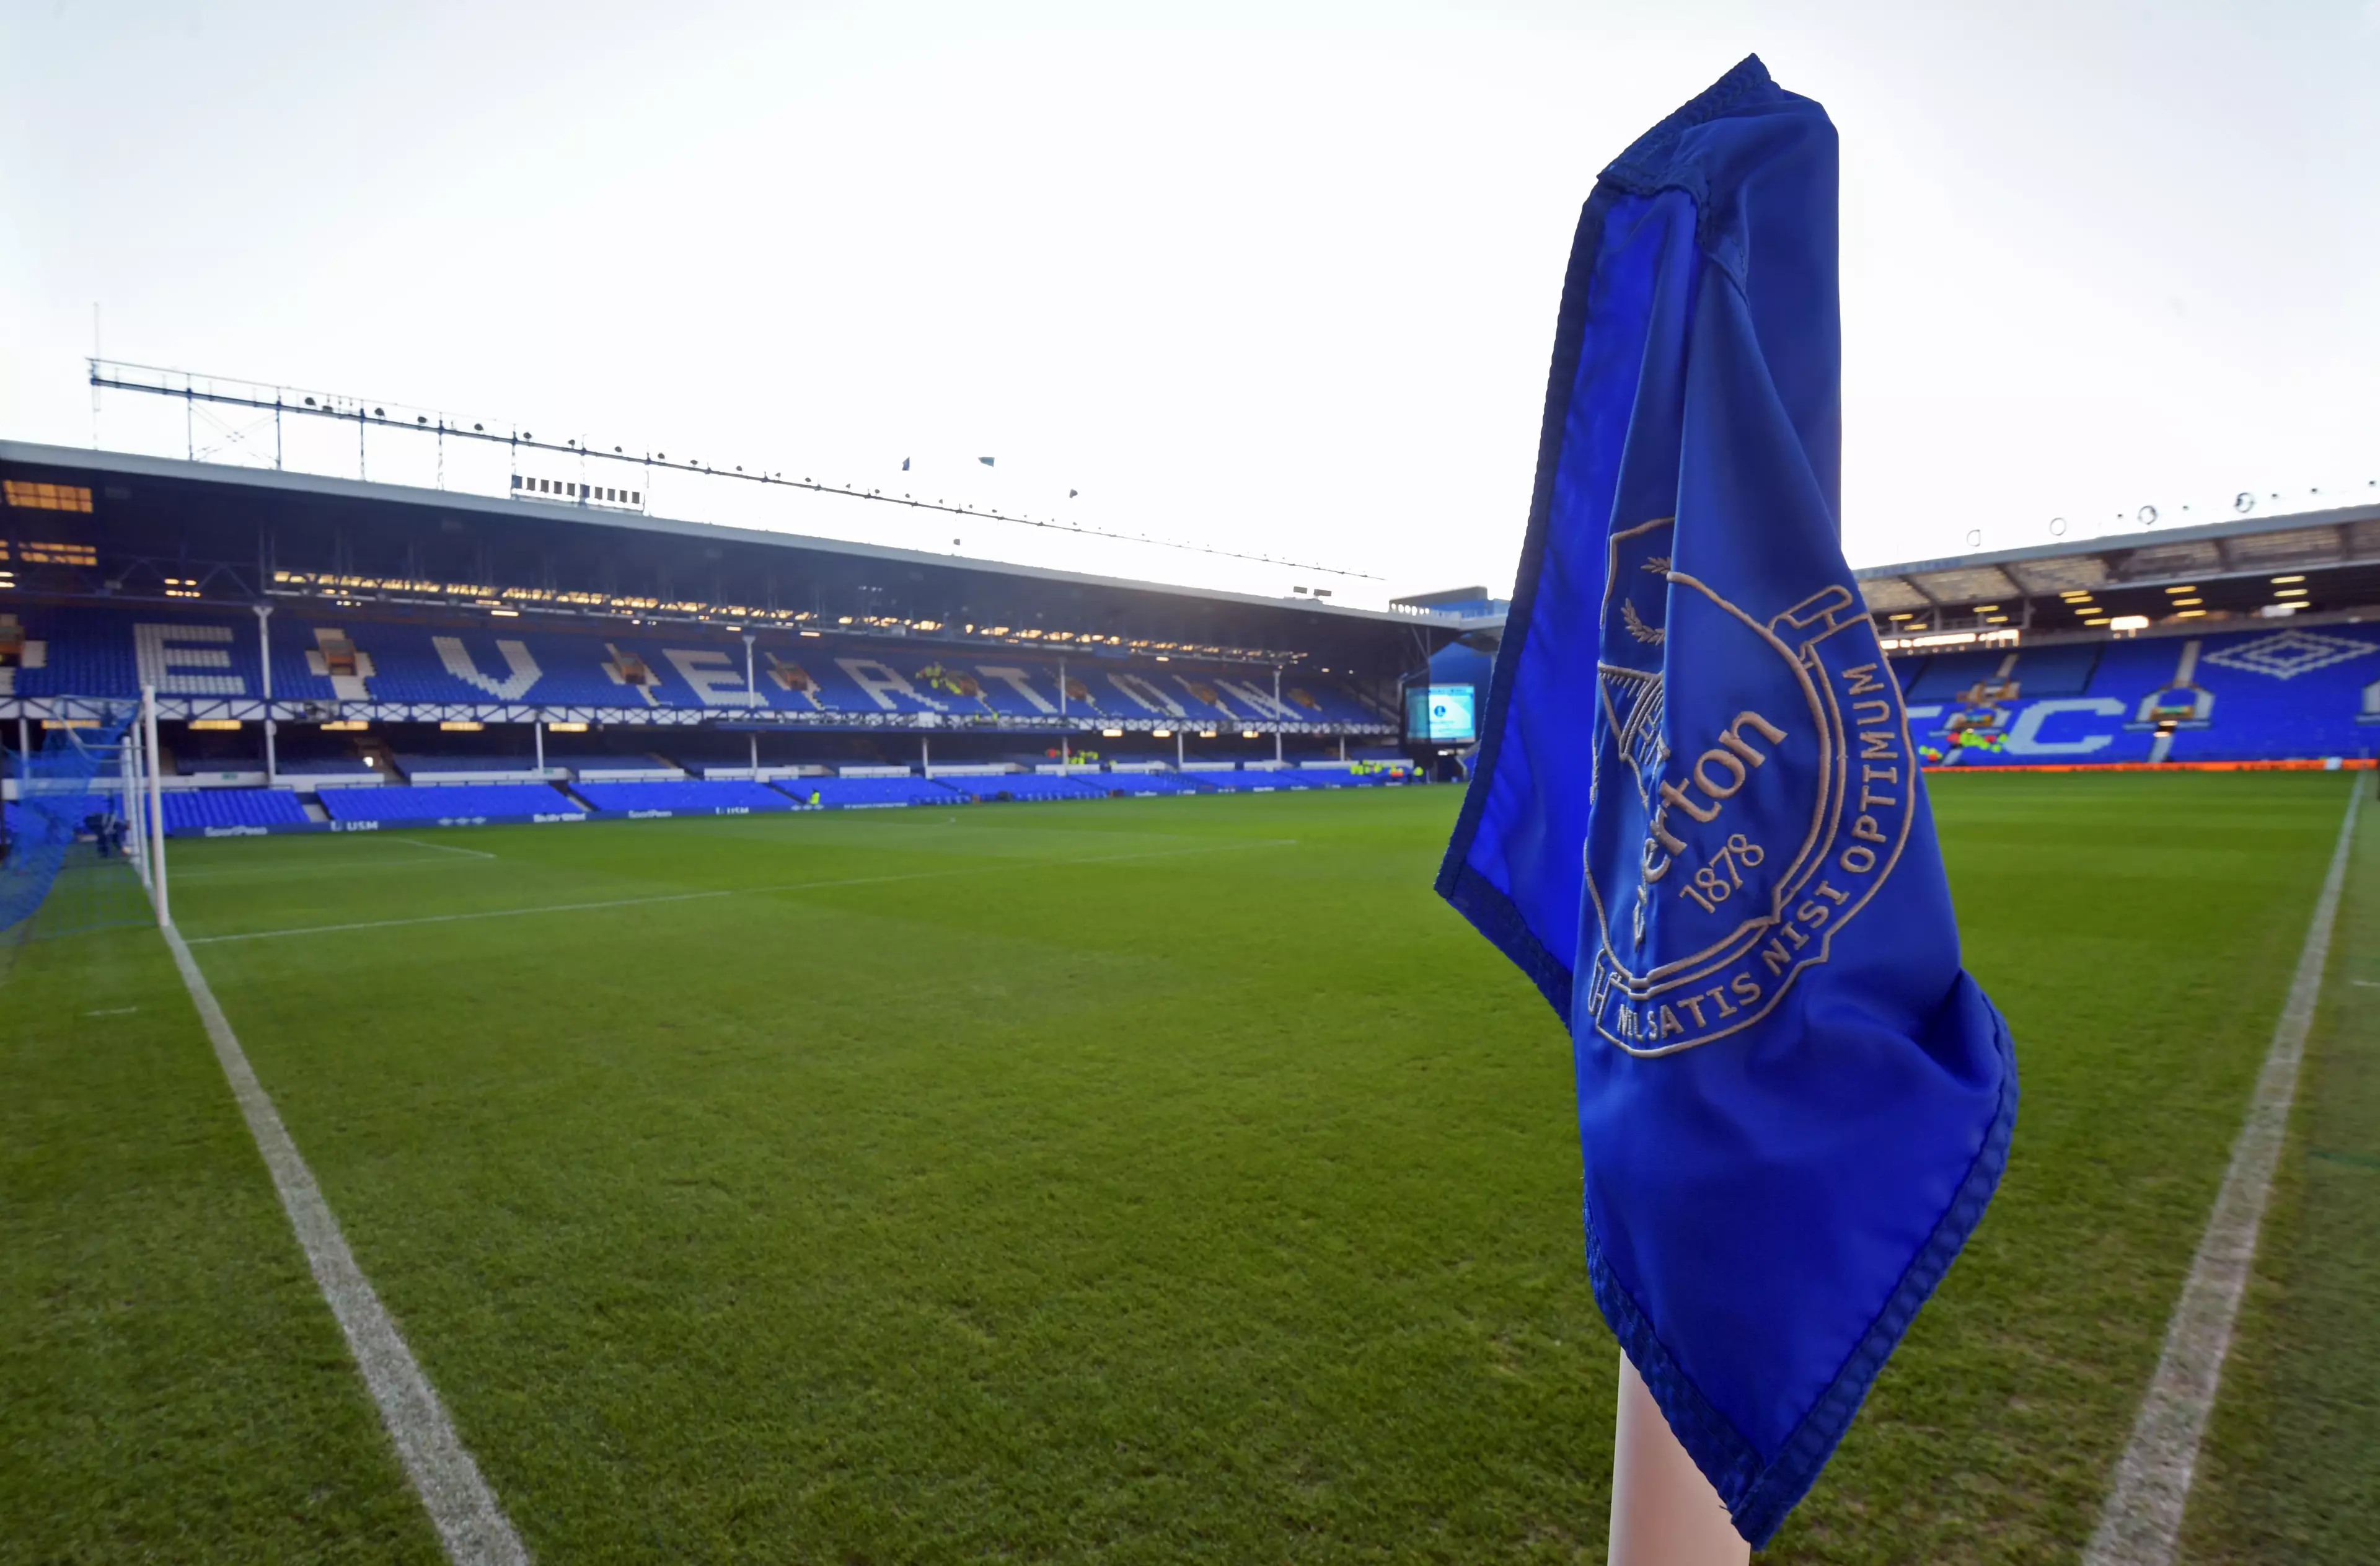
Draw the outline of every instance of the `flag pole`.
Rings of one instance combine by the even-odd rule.
[[[1747,1566],[1751,1548],[1735,1529],[1718,1496],[1677,1439],[1639,1373],[1622,1352],[1621,1355],[1608,1566]]]

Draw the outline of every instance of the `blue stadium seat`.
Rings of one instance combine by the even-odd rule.
[[[2368,691],[2380,693],[2380,635],[2361,625],[2299,626],[2277,621],[2258,628],[2060,645],[2026,651],[2011,673],[2018,696],[2001,700],[1965,675],[1988,660],[1993,674],[2006,653],[1936,655],[1910,687],[1911,734],[1928,758],[1965,767],[2173,760],[2224,762],[2369,757],[2380,748],[2380,722],[2367,721]]]
[[[585,811],[552,786],[540,783],[343,788],[324,790],[318,797],[334,822],[468,821],[496,818],[515,819],[540,816],[585,816]]]
[[[877,807],[918,805],[951,805],[964,802],[965,796],[935,780],[915,776],[881,778],[853,778],[827,777],[785,779],[771,785],[799,804],[814,804],[826,808]]]
[[[953,777],[938,781],[955,793],[984,802],[1031,802],[1105,797],[1107,774],[1090,776],[1029,773]]]
[[[204,835],[209,829],[258,829],[308,824],[310,819],[295,792],[286,788],[170,789],[160,794],[168,835]]]
[[[291,605],[272,623],[273,690],[281,700],[445,703],[515,702],[627,710],[687,709],[730,716],[758,705],[781,713],[873,716],[888,713],[1048,718],[1062,705],[1057,659],[1029,652],[763,634],[752,658],[755,688],[746,687],[747,649],[740,639],[696,626],[558,629],[455,623],[443,625],[364,619],[312,605]],[[257,623],[243,612],[31,605],[19,612],[28,638],[46,643],[43,665],[16,670],[18,696],[137,697],[144,661],[165,696],[257,696],[263,689]],[[1275,698],[1270,669],[1076,656],[1066,662],[1063,706],[1078,714],[1146,726],[1233,729],[1284,724],[1382,724],[1391,722],[1335,676],[1290,673]]]
[[[795,801],[777,790],[746,780],[688,780],[584,783],[573,784],[573,792],[601,814],[665,813],[679,815],[735,814],[794,809]]]

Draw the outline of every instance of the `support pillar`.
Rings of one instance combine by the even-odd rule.
[[[1184,732],[1177,728],[1175,734],[1177,745],[1177,771],[1183,770],[1186,756]]]
[[[532,722],[533,740],[536,768],[541,775],[545,769],[543,736],[545,726],[542,719]]]
[[[1282,733],[1280,726],[1281,697],[1281,669],[1277,665],[1273,673],[1273,685],[1275,758],[1277,767],[1283,761]]]

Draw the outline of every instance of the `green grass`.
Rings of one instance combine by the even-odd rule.
[[[194,950],[354,1247],[528,1543],[542,1560],[1600,1560],[1616,1354],[1582,1276],[1568,1042],[1530,988],[1427,892],[1454,793],[1414,790],[177,844],[176,911],[193,939],[383,920],[377,929],[202,941]],[[2335,777],[1948,777],[1935,792],[1973,966],[2015,1025],[2026,1095],[2005,1191],[1769,1560],[1843,1562],[2070,1560],[2093,1522],[2268,1036],[2345,797]],[[0,1282],[0,1560],[414,1557],[431,1549],[154,937],[129,933],[37,944],[6,992]],[[137,986],[142,1011],[118,1026],[65,1018]],[[136,1320],[99,1303],[136,1281],[160,1297]],[[616,905],[501,918],[447,916],[598,902]]]
[[[2364,1566],[2380,1554],[2380,832],[2362,828],[2339,917],[2324,1009],[2309,1044],[2292,1131],[2189,1517],[2184,1560],[2211,1566]]]

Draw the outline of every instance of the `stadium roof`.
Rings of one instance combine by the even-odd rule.
[[[435,588],[442,582],[512,588],[565,578],[574,589],[601,577],[631,578],[644,596],[681,600],[647,612],[661,618],[760,618],[760,601],[869,626],[994,627],[1057,641],[1096,634],[1240,654],[1293,654],[1385,674],[1414,668],[1460,630],[1456,617],[1417,609],[1385,611],[1143,581],[667,517],[542,498],[501,497],[106,451],[0,442],[0,470],[13,480],[79,483],[91,490],[93,516],[46,519],[47,531],[91,529],[112,566],[90,584],[114,596],[158,596],[165,573],[199,577],[209,596],[255,598],[293,575],[301,586],[363,583],[348,591],[384,601],[435,602],[435,596],[381,593],[380,587]],[[33,511],[1,509],[12,533],[28,535]],[[593,597],[591,589],[561,595],[576,602]],[[506,596],[533,613],[548,606]]]
[[[2380,604],[2380,503],[2365,504],[2097,538],[1870,568],[1855,573],[1869,609],[1881,617],[1949,625],[2002,622],[2043,629],[2084,628],[2139,613],[2154,620],[2265,613],[2294,600],[2315,610]]]

